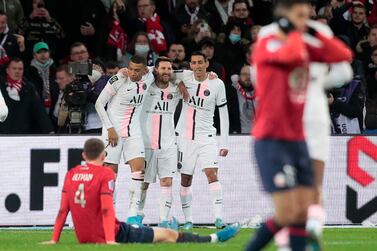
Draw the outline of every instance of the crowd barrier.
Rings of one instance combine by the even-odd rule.
[[[65,174],[68,169],[81,161],[81,147],[88,136],[29,136],[27,137],[0,137],[0,163],[1,167],[0,184],[0,226],[20,226],[53,225],[59,205],[60,194]],[[331,148],[330,159],[326,166],[324,184],[324,201],[327,213],[326,224],[355,224],[365,222],[377,222],[377,181],[377,137],[351,136],[331,137]],[[219,176],[223,186],[224,220],[230,222],[258,217],[265,218],[273,213],[270,197],[262,190],[252,149],[253,139],[247,136],[231,136],[229,143],[229,155],[225,158],[220,158],[220,165]],[[214,222],[206,177],[200,170],[196,170],[193,183],[193,210],[194,222],[204,224]],[[119,173],[116,185],[116,212],[119,220],[125,220],[127,216],[128,196],[128,189],[130,178],[130,169],[123,164],[119,168]],[[152,184],[147,195],[144,223],[157,223],[159,219],[159,184]],[[182,222],[183,216],[180,206],[179,189],[179,174],[174,180],[172,215]]]

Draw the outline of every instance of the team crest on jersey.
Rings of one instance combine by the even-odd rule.
[[[167,96],[167,97],[169,100],[173,99],[173,94],[169,93]]]
[[[180,163],[177,164],[177,168],[179,171],[182,167],[182,164]]]
[[[204,92],[204,95],[208,97],[210,94],[210,92],[207,88]]]
[[[290,88],[291,96],[294,102],[301,103],[303,103],[305,100],[307,86],[309,79],[308,69],[303,67],[296,67],[290,74],[288,79]]]
[[[114,180],[110,180],[108,183],[108,186],[109,190],[114,191],[115,185],[115,184]]]
[[[109,79],[109,83],[112,84],[120,79],[115,75]]]

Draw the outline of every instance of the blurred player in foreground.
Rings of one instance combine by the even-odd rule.
[[[2,122],[6,120],[8,113],[8,108],[0,91],[0,122]]]
[[[304,129],[309,155],[312,161],[315,187],[314,204],[309,206],[308,213],[308,219],[306,229],[310,233],[310,236],[321,237],[323,227],[325,220],[325,213],[323,208],[322,193],[322,186],[325,163],[328,159],[330,140],[330,117],[328,101],[325,91],[335,87],[339,87],[352,80],[353,72],[350,63],[344,62],[329,64],[315,62],[310,64],[309,73],[310,71],[310,82],[308,88],[306,101],[304,111]],[[275,235],[275,240],[279,251],[290,251],[289,242],[289,233],[287,228],[285,228]],[[315,21],[309,21],[308,26],[320,31],[324,36],[333,37],[333,33],[328,26]],[[318,241],[310,242],[311,250],[319,250],[322,248],[318,245]]]
[[[56,244],[59,240],[68,213],[71,212],[74,227],[77,238],[80,243],[102,243],[106,244],[127,243],[150,243],[155,242],[178,243],[184,242],[211,243],[227,241],[238,233],[240,227],[240,223],[235,223],[216,233],[206,236],[200,236],[196,234],[179,232],[169,229],[162,228],[134,227],[126,223],[120,222],[116,219],[113,203],[113,196],[115,177],[113,170],[111,168],[102,166],[105,158],[104,143],[98,139],[90,139],[85,142],[82,156],[87,163],[84,165],[79,165],[70,170],[66,175],[61,196],[61,205],[55,223],[52,239],[41,244]]]
[[[258,103],[256,117],[256,122],[253,131],[255,138],[255,153],[264,189],[272,195],[275,211],[274,217],[263,223],[246,249],[252,251],[260,250],[265,247],[277,232],[284,227],[289,227],[290,245],[292,251],[304,251],[307,244],[307,232],[305,228],[308,208],[314,203],[314,195],[315,191],[312,166],[305,142],[303,123],[303,113],[307,87],[309,79],[309,62],[314,61],[331,63],[343,61],[351,61],[352,53],[338,40],[324,36],[312,28],[308,29],[307,25],[310,15],[310,2],[305,0],[279,0],[275,7],[275,14],[277,22],[265,27],[261,30],[253,56],[253,62],[256,69],[256,94]],[[309,42],[304,41],[304,36],[309,36]]]

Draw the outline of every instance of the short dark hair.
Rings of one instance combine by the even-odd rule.
[[[367,12],[365,5],[360,3],[356,4],[354,4],[352,8],[352,9],[359,8],[363,9],[366,14],[366,10]]]
[[[64,72],[62,71],[66,72],[66,73],[71,75],[71,73],[69,71],[68,65],[66,64],[62,64],[64,65],[60,65],[60,66],[56,68],[56,72]]]
[[[159,57],[158,57],[155,63],[155,68],[158,68],[160,63],[163,62],[167,62],[172,63],[172,60],[170,58],[163,56]]]
[[[114,61],[108,61],[106,64],[105,68],[108,69],[120,68],[120,66],[118,62]]]
[[[377,29],[377,24],[375,24],[371,26],[370,27],[368,34],[369,35],[373,29]]]
[[[133,55],[130,61],[131,62],[135,64],[143,64],[145,66],[147,65],[147,61],[146,58],[138,55],[134,55],[134,57]]]
[[[79,42],[74,42],[70,47],[70,53],[71,53],[73,48],[81,46],[85,46],[87,48],[85,44],[82,42],[81,42],[77,41]]]
[[[293,7],[294,5],[301,4],[306,4],[311,5],[311,1],[309,0],[277,0],[275,4],[275,8],[282,8],[289,9]]]
[[[104,144],[101,139],[92,138],[90,139],[89,139],[85,142],[83,151],[85,155],[88,160],[96,160],[101,154],[104,150],[105,149]]]
[[[204,53],[203,53],[200,51],[195,51],[191,54],[190,59],[194,56],[202,56],[206,62],[208,60]]]
[[[0,16],[3,15],[7,16],[7,14],[2,10],[0,10]]]
[[[6,65],[6,68],[8,68],[12,62],[19,63],[19,62],[23,63],[23,60],[17,57],[12,57],[14,58],[10,58],[10,60],[6,63],[5,67]]]
[[[232,8],[232,10],[233,12],[236,4],[240,4],[244,3],[249,10],[249,5],[248,1],[244,0],[235,0],[233,3]]]

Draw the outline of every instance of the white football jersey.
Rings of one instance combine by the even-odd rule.
[[[120,135],[120,136],[125,138],[133,136],[141,136],[140,117],[142,106],[147,90],[154,80],[154,76],[150,70],[140,81],[134,82],[120,74],[116,74],[110,79],[101,93],[97,101],[96,106],[97,111],[104,125],[107,129],[113,127]],[[104,107],[107,103],[107,109],[105,112]]]
[[[177,86],[171,83],[169,85],[166,89],[161,89],[154,83],[149,88],[146,95],[144,97],[144,101],[141,118],[141,124],[145,148],[154,150],[159,149],[167,149],[173,147],[176,143],[175,139],[174,120],[174,113],[181,96]]]
[[[227,104],[225,89],[224,83],[219,79],[215,79],[211,80],[207,79],[203,81],[196,81],[192,72],[184,71],[181,75],[176,73],[177,75],[177,79],[181,79],[184,83],[190,95],[189,101],[183,101],[182,110],[176,129],[179,135],[185,138],[194,140],[199,137],[207,137],[210,135],[216,135],[216,129],[213,125],[213,119],[216,106],[221,107]],[[224,133],[228,135],[228,132]]]

